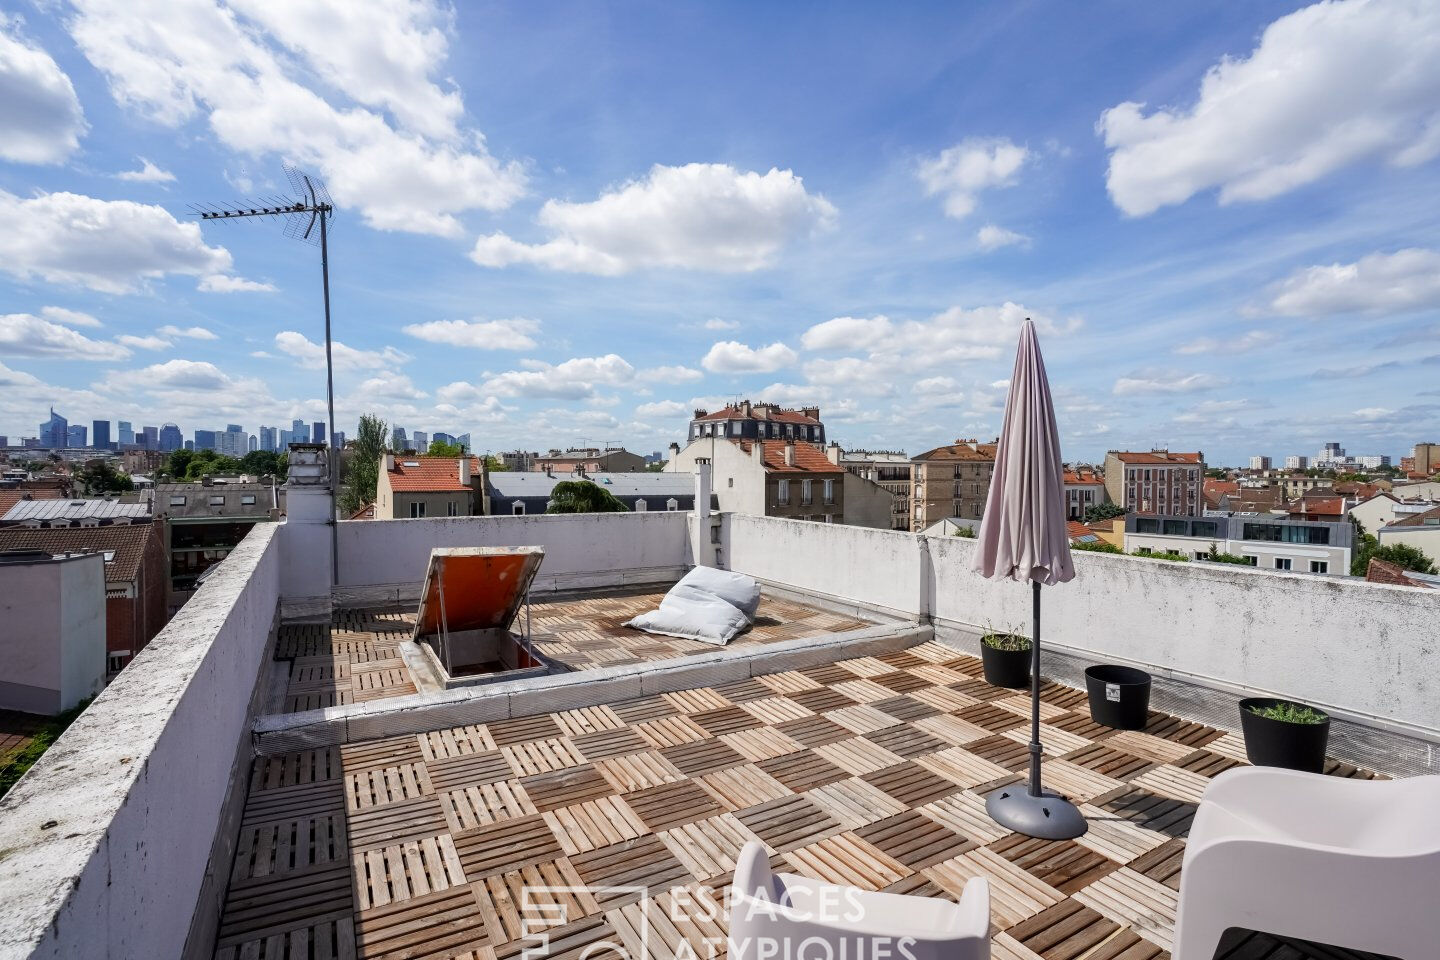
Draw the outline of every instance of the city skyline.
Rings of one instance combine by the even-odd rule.
[[[318,269],[311,254],[264,224],[197,224],[186,204],[283,193],[282,158],[298,159],[327,179],[339,208],[331,247],[339,423],[373,410],[392,423],[465,430],[491,450],[530,446],[529,437],[612,436],[645,450],[675,439],[692,408],[740,397],[823,407],[834,438],[847,446],[924,448],[997,431],[1016,328],[1027,314],[1040,323],[1068,459],[1097,461],[1107,449],[1200,448],[1219,462],[1317,449],[1327,439],[1394,457],[1440,429],[1440,395],[1426,375],[1440,362],[1440,193],[1432,131],[1440,98],[1440,8],[1414,0],[1207,5],[1097,17],[1085,7],[838,9],[820,23],[808,8],[767,9],[764,32],[740,9],[643,8],[644,31],[583,3],[552,11],[411,3],[373,24],[362,9],[336,8],[322,42],[287,11],[213,5],[38,8],[0,23],[0,61],[16,64],[15,113],[0,152],[0,434],[34,435],[33,409],[55,400],[79,425],[161,409],[183,424],[326,419]],[[274,105],[304,101],[315,108],[315,139]],[[378,29],[411,41],[376,54],[364,40]],[[175,82],[152,85],[143,64],[166,61]],[[197,35],[230,52],[211,58]]]

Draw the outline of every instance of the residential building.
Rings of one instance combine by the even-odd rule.
[[[672,443],[666,472],[693,475],[700,460],[710,462],[713,487],[721,510],[764,516],[890,529],[893,522],[893,495],[878,483],[846,471],[839,464],[840,448],[836,445],[824,450],[806,441],[751,441],[723,438],[717,434],[689,443],[684,450]]]
[[[1073,521],[1083,520],[1087,511],[1092,507],[1109,502],[1105,487],[1103,474],[1098,473],[1093,467],[1081,465],[1065,468],[1063,476],[1064,491],[1067,519]]]
[[[65,447],[75,449],[83,449],[89,446],[87,437],[88,431],[86,427],[77,423],[76,425],[70,425],[67,430]]]
[[[121,448],[135,444],[135,435],[131,421],[119,421],[117,425],[117,437],[118,443]]]
[[[1287,504],[1285,508],[1291,518],[1304,520],[1337,522],[1345,518],[1348,507],[1352,505],[1348,499],[1331,488],[1317,488],[1309,491],[1301,497]]]
[[[891,530],[910,530],[910,501],[912,490],[913,463],[904,451],[847,450],[840,453],[840,465],[849,472],[864,479],[875,482],[893,495]]]
[[[1306,456],[1298,455],[1288,455],[1285,459],[1284,467],[1288,470],[1304,470],[1309,468],[1310,458]]]
[[[599,448],[589,447],[563,450],[551,450],[543,456],[537,456],[531,462],[531,471],[562,473],[576,472],[599,473],[637,472],[645,469],[644,457],[621,448]]]
[[[472,456],[455,458],[393,453],[384,454],[378,478],[375,516],[380,519],[471,516],[488,514],[486,469],[483,459]]]
[[[110,428],[111,424],[108,420],[93,420],[92,425],[92,444],[97,449],[111,449],[112,445]]]
[[[156,439],[156,448],[164,452],[171,452],[183,448],[183,437],[178,426],[172,423],[166,423],[159,429]],[[147,436],[150,428],[146,428]]]
[[[1410,514],[1376,530],[1375,535],[1382,547],[1400,544],[1408,545],[1419,550],[1434,562],[1440,563],[1440,506],[1421,513]]]
[[[1363,469],[1374,470],[1391,466],[1391,457],[1388,455],[1363,455],[1355,458],[1354,462]]]
[[[68,422],[64,417],[55,413],[51,406],[49,418],[39,426],[39,439],[41,447],[62,449],[68,446]]]
[[[38,487],[25,483],[19,483],[12,486],[0,486],[0,518],[2,518],[19,503],[41,500],[58,499],[64,495],[61,489],[54,487]]]
[[[312,425],[312,433],[311,442],[324,445],[327,441],[326,423],[322,421],[315,421]]]
[[[1336,442],[1327,442],[1319,453],[1314,459],[1313,465],[1318,468],[1330,467],[1336,464],[1343,464],[1347,459],[1345,449]]]
[[[1199,518],[1186,516],[1130,514],[1125,519],[1125,551],[1132,553],[1177,553],[1188,558],[1201,559],[1212,550],[1244,557],[1254,566],[1262,569],[1342,576],[1349,574],[1354,528],[1348,521],[1318,522],[1279,517],[1240,514]]]
[[[1416,481],[1393,485],[1390,491],[1405,499],[1440,499],[1440,479],[1432,480]]]
[[[1171,452],[1162,448],[1146,452],[1108,451],[1104,468],[1106,490],[1110,499],[1128,512],[1182,516],[1199,516],[1203,509],[1202,479],[1206,469],[1202,452]]]
[[[121,469],[126,473],[132,475],[150,473],[160,468],[168,457],[157,450],[151,450],[140,448],[136,448],[121,451]]]
[[[169,567],[169,587],[168,608],[173,613],[195,592],[197,579],[210,568],[226,558],[257,523],[278,520],[285,511],[284,489],[269,483],[222,483],[202,482],[157,484],[152,494],[154,517],[167,523]]]
[[[1440,500],[1429,498],[1405,499],[1393,492],[1379,491],[1351,506],[1348,513],[1366,532],[1372,533],[1403,518],[1419,513],[1423,513],[1440,506]]]
[[[920,532],[944,519],[953,519],[977,528],[982,518],[995,465],[996,443],[981,443],[974,439],[957,439],[955,443],[935,448],[918,455],[912,460],[912,493],[909,511],[912,532]]]
[[[667,472],[639,472],[588,474],[562,474],[521,471],[486,472],[489,511],[496,516],[545,513],[558,483],[570,481],[594,483],[607,491],[633,512],[662,511],[689,511],[694,508],[695,482],[693,475]],[[712,493],[712,509],[719,509],[719,499]]]
[[[67,710],[103,689],[106,664],[106,594],[104,560],[99,554],[53,555],[40,549],[0,552],[0,622],[5,625],[0,634],[0,710],[13,710],[50,716]],[[7,857],[15,852],[7,847]]]
[[[114,675],[159,632],[167,620],[167,580],[163,524],[145,522],[123,525],[55,527],[0,527],[0,552],[35,549],[56,556],[101,554],[103,558],[105,598],[106,675]]]
[[[1416,444],[1413,449],[1411,459],[1413,463],[1410,471],[1428,477],[1440,472],[1440,443],[1426,442]]]
[[[687,434],[690,441],[705,437],[752,440],[761,439],[797,440],[824,447],[826,441],[825,432],[818,407],[804,407],[797,409],[788,409],[772,403],[744,400],[711,413],[704,409],[695,409]]]
[[[1272,469],[1272,458],[1268,456],[1258,455],[1250,457],[1250,470],[1255,471],[1267,471]]]
[[[22,498],[12,503],[4,514],[0,514],[0,527],[20,526],[35,528],[95,527],[115,525],[148,524],[152,515],[151,503],[140,499],[124,500],[115,497],[78,499],[45,497],[32,499]]]
[[[498,458],[507,471],[524,472],[533,470],[535,461],[541,456],[538,452],[517,450],[499,453]],[[434,438],[439,443],[445,435],[437,433]]]
[[[1426,574],[1420,574],[1376,557],[1371,557],[1368,562],[1365,578],[1368,582],[1399,586],[1408,586],[1426,589],[1440,589],[1440,577]]]
[[[1238,513],[1266,514],[1271,513],[1286,514],[1288,509],[1281,495],[1281,487],[1273,484],[1255,485],[1240,483],[1228,484],[1207,479],[1205,486],[1203,515]]]

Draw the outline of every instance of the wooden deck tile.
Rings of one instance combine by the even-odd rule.
[[[803,795],[794,795],[773,800],[736,812],[736,818],[771,849],[782,852],[815,842],[841,830],[841,825]]]
[[[646,826],[620,797],[609,796],[546,812],[543,817],[559,840],[566,854],[581,853],[637,837],[647,832]]]
[[[798,873],[834,884],[878,891],[910,874],[911,870],[853,833],[846,832],[825,838],[815,843],[794,849],[785,854],[785,858]]]
[[[425,766],[432,788],[437,791],[460,789],[469,786],[506,780],[522,774],[507,761],[507,756],[499,750],[458,756],[452,759],[426,761]]]
[[[851,774],[814,751],[805,750],[759,762],[756,766],[791,790],[798,793],[846,778]]]
[[[543,811],[589,800],[615,792],[613,787],[601,773],[591,763],[522,778],[518,782],[531,802],[537,810]]]
[[[956,857],[975,847],[975,842],[914,810],[910,810],[882,820],[878,820],[854,831],[856,835],[898,862],[913,870]]]
[[[725,812],[714,797],[693,780],[683,780],[637,791],[625,796],[626,803],[649,829],[655,832]]]
[[[593,890],[594,897],[603,909],[613,909],[664,892],[672,886],[690,882],[690,873],[657,836],[651,834],[570,857],[571,862],[587,886],[630,889]]]
[[[469,886],[461,885],[423,896],[375,907],[360,914],[355,923],[356,955],[367,960],[426,960],[464,956],[470,951],[489,957],[490,942],[474,895]]]
[[[989,845],[992,850],[1060,892],[1070,894],[1105,876],[1120,865],[1091,850],[1070,841],[1048,841],[1015,834],[1011,834]]]
[[[624,754],[638,752],[649,748],[651,744],[628,727],[611,731],[601,731],[572,737],[571,742],[586,760],[593,761]]]
[[[455,846],[466,877],[473,881],[493,874],[502,873],[528,864],[557,859],[564,853],[560,844],[544,817],[534,815],[505,820],[454,836]]]

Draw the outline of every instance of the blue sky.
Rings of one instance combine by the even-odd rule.
[[[1420,0],[1232,4],[540,4],[215,0],[6,3],[0,24],[0,434],[33,436],[51,401],[75,423],[97,418],[211,429],[324,418],[318,254],[266,221],[197,225],[187,205],[284,193],[286,160],[324,176],[339,206],[331,254],[340,428],[371,411],[412,430],[470,432],[479,449],[537,448],[608,439],[648,452],[681,437],[690,409],[738,396],[820,406],[832,436],[849,446],[921,449],[997,430],[1020,319],[1038,319],[1068,458],[1097,459],[1109,448],[1202,449],[1213,463],[1314,451],[1333,438],[1355,453],[1402,454],[1440,429],[1440,5]]]

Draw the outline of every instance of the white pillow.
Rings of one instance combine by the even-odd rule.
[[[759,584],[755,579],[745,575],[709,567],[700,566],[691,570],[676,584],[677,588],[681,586],[695,586],[720,597],[743,612],[748,619],[753,621],[760,601],[761,591]]]
[[[625,624],[650,633],[679,637],[717,645],[727,644],[735,636],[749,628],[750,620],[742,611],[723,598],[692,584],[681,582],[668,592],[657,610],[640,614]]]

